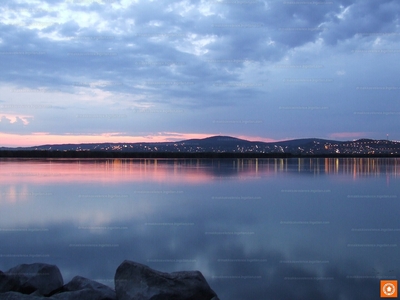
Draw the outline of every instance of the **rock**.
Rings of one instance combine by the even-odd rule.
[[[114,278],[116,291],[107,286],[89,279],[79,276],[74,277],[69,283],[63,285],[63,279],[57,266],[40,263],[19,265],[5,272],[0,272],[0,300],[113,300],[219,300],[217,295],[210,287],[202,274],[198,271],[188,271],[165,273],[154,270],[144,265],[130,261],[124,261],[118,268]]]
[[[110,299],[114,300],[117,298],[105,298],[105,296],[98,291],[93,290],[89,289],[85,289],[81,290],[69,292],[66,292],[54,295],[53,296],[49,298],[45,298],[45,299],[52,300],[112,300]]]
[[[0,293],[2,293],[10,291],[15,291],[19,289],[19,281],[15,277],[7,275],[1,271],[0,272]]]
[[[154,270],[144,265],[126,260],[117,268],[114,280],[115,282],[115,289],[118,300],[212,300],[218,300],[216,293],[210,287],[201,272],[197,271],[184,271],[180,272],[166,273]]]
[[[0,293],[0,300],[46,300],[50,299],[50,298],[34,296],[32,295],[28,295],[16,292],[8,292],[4,293]]]
[[[60,299],[67,300],[72,299],[99,300],[116,300],[116,295],[114,290],[107,286],[89,279],[79,276],[75,276],[70,282],[59,289],[52,296],[50,299]]]
[[[15,267],[0,275],[0,292],[5,292],[12,291],[24,294],[30,294],[36,292],[35,295],[45,295],[50,293],[56,289],[62,287],[63,283],[63,278],[57,266],[40,263],[34,263],[32,264],[22,264]]]

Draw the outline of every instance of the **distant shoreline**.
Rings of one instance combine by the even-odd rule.
[[[285,153],[245,153],[225,152],[221,153],[215,152],[117,152],[95,151],[58,151],[36,150],[0,150],[0,158],[26,158],[30,159],[39,158],[75,158],[112,159],[116,158],[127,159],[145,159],[149,158],[154,159],[202,159],[247,158],[255,159],[258,158],[396,158],[400,157],[400,154],[317,154],[307,154]]]

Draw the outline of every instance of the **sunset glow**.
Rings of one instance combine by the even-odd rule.
[[[36,146],[50,144],[68,144],[91,143],[119,143],[156,142],[172,142],[190,139],[200,139],[209,137],[209,134],[168,133],[163,132],[156,135],[130,136],[119,133],[106,133],[98,135],[56,135],[45,133],[33,133],[30,135],[25,135],[0,133],[0,139],[4,145],[1,146],[12,147],[23,147]],[[238,138],[254,141],[272,142],[276,140],[266,138],[249,136],[238,136]]]

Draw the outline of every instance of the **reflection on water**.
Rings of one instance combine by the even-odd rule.
[[[159,181],[183,181],[192,183],[210,181],[227,176],[248,178],[245,176],[262,176],[287,172],[310,173],[315,175],[326,174],[351,175],[355,178],[359,176],[371,176],[390,175],[396,177],[399,173],[400,158],[300,158],[298,159],[240,159],[212,160],[190,159],[183,160],[147,159],[136,160],[131,159],[81,160],[47,160],[25,161],[4,160],[0,161],[0,179],[2,183],[21,182],[69,182],[80,181],[111,182],[152,180]]]
[[[400,188],[398,172],[399,159],[377,158],[305,159],[236,159],[214,160],[188,159],[184,160],[146,159],[138,160],[120,159],[98,160],[0,160],[0,270],[5,270],[17,264],[41,261],[58,265],[67,281],[79,274],[112,286],[115,268],[125,259],[134,260],[163,271],[200,270],[221,299],[237,300],[242,299],[375,299],[379,291],[379,279],[396,279],[400,273],[400,265],[397,259],[400,242],[399,200]]]

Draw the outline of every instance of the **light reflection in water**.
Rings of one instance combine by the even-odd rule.
[[[398,159],[376,158],[320,158],[278,159],[236,159],[216,160],[194,159],[144,159],[140,160],[118,159],[94,160],[0,160],[0,269],[5,270],[19,263],[29,263],[38,260],[59,265],[61,270],[67,272],[66,281],[76,274],[95,279],[102,278],[112,285],[115,268],[125,259],[135,260],[161,270],[170,271],[200,269],[223,299],[276,299],[298,299],[296,292],[303,288],[308,299],[370,299],[379,283],[377,279],[355,280],[347,276],[371,276],[372,266],[386,275],[398,276],[398,262],[394,259],[398,253],[399,211]],[[335,279],[322,281],[289,280],[284,278],[307,278],[315,276]],[[254,276],[254,279],[229,279],[225,276]],[[285,298],[278,296],[286,291],[294,291]],[[332,291],[344,291],[344,294],[331,295]],[[360,290],[366,290],[369,295],[359,295]],[[394,275],[387,272],[392,269],[397,270]],[[313,294],[319,288],[320,296]],[[87,244],[103,246],[94,248]]]

